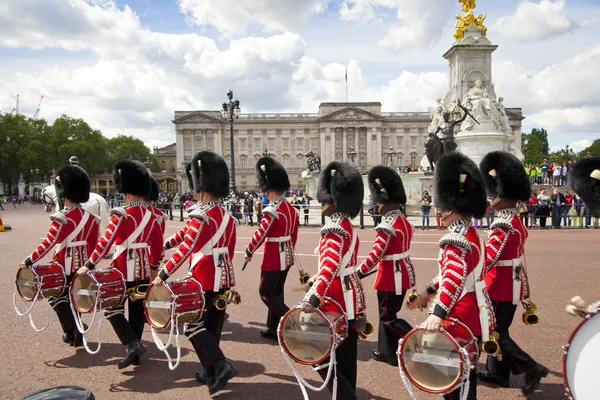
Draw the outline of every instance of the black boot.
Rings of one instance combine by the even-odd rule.
[[[547,376],[549,372],[547,368],[540,364],[537,364],[531,371],[527,372],[525,379],[526,383],[522,389],[521,388],[523,395],[527,396],[535,391],[539,386],[541,379]]]
[[[196,380],[200,385],[204,385],[211,386],[214,382],[215,376],[215,372],[214,368],[211,368],[212,371],[210,372],[201,367],[201,368],[196,371],[195,376]]]
[[[135,357],[138,356],[138,357],[146,352],[146,348],[145,348],[140,340],[137,340],[127,345],[126,346],[126,352],[125,356],[118,364],[118,368],[121,369],[125,368],[133,363]]]
[[[265,328],[261,330],[260,333],[263,338],[268,338],[277,340],[277,331],[269,329],[270,328]]]
[[[387,357],[377,350],[371,350],[372,358],[376,360],[377,361],[386,363],[393,366],[398,366],[398,361],[396,357]]]
[[[496,385],[503,388],[509,388],[510,386],[509,379],[507,378],[502,377],[496,374],[491,373],[488,371],[482,371],[477,373],[477,375],[480,380],[484,382]]]
[[[237,375],[237,371],[225,360],[219,360],[216,365],[216,372],[214,380],[209,386],[209,392],[211,395],[223,389],[226,385],[228,381]]]
[[[137,354],[133,359],[131,363],[131,365],[136,366],[138,366],[140,362],[140,358]]]
[[[70,345],[76,348],[81,347],[83,344],[83,337],[81,333],[80,333],[78,329],[76,329],[74,330],[73,339]]]
[[[68,332],[64,332],[62,336],[62,341],[67,344],[72,345],[74,338],[74,331],[66,331]]]

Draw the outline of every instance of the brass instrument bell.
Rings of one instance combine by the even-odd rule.
[[[299,269],[299,278],[301,285],[303,285],[307,284],[310,279],[311,276],[310,275],[307,271],[303,269]]]
[[[525,310],[522,315],[522,319],[525,325],[530,326],[535,325],[539,323],[539,318],[537,314],[536,315],[537,309],[537,305],[530,300],[528,299],[521,302]]]
[[[502,360],[502,355],[499,344],[499,334],[495,331],[490,334],[489,340],[480,343],[480,347],[481,351],[489,355],[496,357],[499,361]]]
[[[234,289],[230,289],[224,293],[219,295],[213,299],[213,305],[220,311],[225,310],[228,304],[233,304],[237,304],[236,305],[241,303],[241,297],[239,293]]]
[[[146,291],[142,292],[139,289],[143,287],[148,287],[151,285],[149,284],[142,284],[131,288],[127,289],[128,297],[131,301],[143,300],[144,299],[146,295]]]
[[[366,316],[364,314],[356,315],[356,317],[353,328],[356,330],[360,338],[365,339],[369,336],[373,334],[375,330],[374,326],[371,322],[367,320]]]

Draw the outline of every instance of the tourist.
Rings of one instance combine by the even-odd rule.
[[[538,203],[537,215],[540,219],[540,228],[546,228],[546,221],[548,216],[550,216],[550,199],[548,195],[548,191],[546,189],[542,189],[540,194],[537,199]]]
[[[422,195],[421,201],[422,223],[422,230],[426,230],[425,229],[429,230],[430,220],[430,214],[432,199],[428,192],[424,191]]]
[[[535,190],[532,190],[531,196],[527,202],[529,214],[529,224],[528,228],[530,228],[530,229],[536,225],[536,213],[538,204],[538,200],[537,195]]]
[[[549,166],[546,159],[545,158],[540,166],[541,175],[542,181],[541,179],[541,184],[549,184],[549,174],[548,176],[549,170]]]
[[[582,228],[583,226],[583,212],[582,214],[583,203],[582,199],[575,193],[573,195],[573,206],[572,210],[573,220],[573,227],[577,228]]]
[[[561,186],[561,176],[562,170],[561,166],[557,163],[555,163],[553,168],[553,172],[552,174],[553,178],[552,182],[553,186],[557,187]]]
[[[441,212],[440,210],[436,208],[435,211],[437,228],[438,230],[442,230],[444,229],[442,225],[441,218]]]
[[[558,187],[554,187],[551,199],[551,203],[554,210],[553,217],[554,215],[553,222],[553,227],[559,229],[560,229],[560,222],[562,218],[566,216],[566,210],[565,206],[566,202],[565,196],[561,193],[559,191]],[[555,167],[560,168],[557,164]]]
[[[572,208],[573,202],[573,197],[570,191],[568,189],[565,193],[565,204],[563,212],[563,225],[566,226],[571,227],[571,220],[573,213],[572,215],[573,206]]]
[[[561,183],[564,187],[566,185],[568,172],[568,168],[566,162],[563,162],[562,170],[561,175]]]
[[[310,201],[314,199],[311,197],[306,193],[305,192],[302,200],[304,215],[304,226],[308,226],[309,221]]]
[[[486,215],[486,222],[488,227],[490,227],[494,220],[494,215],[495,217],[494,210],[491,205],[492,198],[488,198],[487,201],[487,207],[485,217]]]

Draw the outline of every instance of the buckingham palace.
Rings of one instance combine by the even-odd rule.
[[[241,114],[234,122],[233,128],[236,181],[238,190],[253,190],[258,188],[254,169],[256,161],[266,152],[277,159],[289,172],[292,189],[303,188],[301,173],[306,167],[306,153],[312,150],[321,157],[322,166],[334,160],[354,162],[364,174],[374,165],[392,163],[395,167],[419,165],[424,153],[424,143],[431,120],[430,112],[381,112],[381,102],[364,102],[360,103],[320,103],[318,113],[255,113]],[[230,165],[230,123],[218,110],[208,111],[175,111],[174,120],[176,135],[176,161],[179,168],[191,160],[195,153],[202,150],[210,150],[222,155]],[[519,108],[506,108],[512,133],[521,133],[522,110]],[[187,182],[183,178],[182,185],[183,192],[188,191]]]

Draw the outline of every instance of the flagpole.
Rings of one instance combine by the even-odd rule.
[[[347,65],[346,68],[345,79],[346,95],[346,104],[348,101],[348,74]]]

